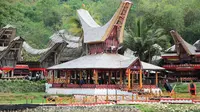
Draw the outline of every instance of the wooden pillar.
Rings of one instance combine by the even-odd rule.
[[[78,77],[77,72],[78,71],[73,72],[75,73],[75,84],[77,84]]]
[[[86,80],[86,84],[88,84],[88,73],[89,73],[86,69],[86,78],[87,76]]]
[[[89,84],[93,84],[92,81],[92,71],[90,70],[89,69],[90,78],[89,82],[90,80]]]
[[[69,84],[70,81],[69,80],[70,72],[68,70],[66,73],[66,84]]]
[[[11,70],[11,77],[15,76],[14,75],[14,70]]]
[[[130,84],[130,77],[131,79],[130,74],[130,69],[128,69],[127,68],[126,73],[128,76],[128,87],[127,87],[129,90],[131,85]]]
[[[68,71],[66,71],[66,75],[65,80],[66,78],[66,84],[68,84]]]
[[[108,83],[109,85],[111,82],[111,78],[112,72],[109,72],[109,77],[108,80],[109,78]]]
[[[135,74],[131,73],[131,81],[132,85],[131,86],[133,90],[134,82],[134,75]]]
[[[105,76],[106,78],[106,73],[104,72],[102,72],[103,80],[103,84],[106,84],[106,79]]]
[[[122,80],[123,82],[122,78],[122,75],[123,71],[121,69],[120,72],[120,85],[122,85]]]
[[[3,69],[2,72],[2,78],[5,77],[5,73]]]
[[[72,75],[75,73],[71,71],[69,74],[70,74],[69,77],[69,84],[71,84],[73,82],[74,83],[72,80]]]
[[[109,78],[108,80],[109,76],[108,78],[109,74],[106,70],[104,75],[105,79],[104,77],[105,81],[105,84],[108,84],[109,82]]]
[[[142,82],[142,70],[141,68],[139,74],[140,72],[139,76],[140,75],[139,79],[139,83],[140,89],[141,89],[143,85]]]
[[[82,69],[79,73],[79,79],[81,83],[82,77],[82,72],[83,74]]]
[[[98,71],[96,70],[95,69],[93,74],[95,79],[95,84],[98,84]]]
[[[117,76],[118,72],[115,72],[114,76],[115,74],[115,85],[117,82]]]
[[[110,79],[109,77],[110,81],[110,85],[112,82],[113,72],[111,70],[110,75]]]
[[[54,74],[55,75],[54,71],[56,70],[53,70],[52,73],[52,83],[54,83],[54,79],[55,81],[54,77],[55,78]]]
[[[158,72],[156,72],[156,86],[158,86]]]

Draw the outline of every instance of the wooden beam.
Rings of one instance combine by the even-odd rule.
[[[4,33],[3,35],[7,36],[7,37],[12,35],[13,34],[8,34]]]
[[[66,84],[68,84],[68,78],[69,74],[68,76],[69,72],[70,71],[66,71]]]
[[[98,71],[96,70],[94,70],[93,73],[95,80],[95,84],[98,84]]]
[[[115,84],[117,81],[117,72],[115,72]]]
[[[55,71],[54,69],[52,72],[52,85],[54,82],[54,78],[55,78],[54,74],[56,73],[54,73]]]
[[[14,43],[19,44],[20,44],[24,41],[14,41]]]
[[[140,75],[139,79],[139,83],[140,89],[141,89],[143,85],[142,82],[142,69],[140,69],[139,74],[140,72],[139,76]]]
[[[158,72],[156,72],[156,86],[158,86]]]
[[[130,69],[128,69],[127,68],[126,73],[128,76],[128,87],[126,88],[130,89],[130,85],[131,87],[130,82]]]
[[[120,85],[122,85],[122,75],[123,71],[121,69],[120,71]]]
[[[14,70],[12,70],[11,73],[11,77],[15,76],[14,75]]]
[[[79,83],[78,76],[78,71],[76,69],[75,73],[76,79],[76,83],[74,84],[78,84]],[[80,77],[79,76],[79,78],[80,78]]]
[[[15,50],[13,51],[20,50],[20,48],[19,48],[10,48],[10,50]]]
[[[88,70],[86,70],[86,84],[88,84],[88,74],[89,74]]]
[[[16,60],[21,61],[23,59],[21,58],[22,56],[21,55],[22,51],[21,53],[23,45],[23,44],[22,42],[19,46],[19,51],[18,49],[17,57],[18,59]]]
[[[109,77],[108,84],[112,83],[111,82],[111,80],[112,72],[109,72]]]
[[[98,71],[96,71],[96,84],[99,84],[98,79]]]
[[[82,77],[82,70],[80,70],[79,75],[79,79],[81,83]]]
[[[6,42],[4,41],[9,42],[12,40],[8,39],[0,39],[0,41],[3,41]]]
[[[131,87],[133,90],[134,80],[134,75],[135,74],[131,73],[131,81],[132,85],[131,83]]]
[[[11,34],[13,30],[6,29],[5,32],[11,32]]]

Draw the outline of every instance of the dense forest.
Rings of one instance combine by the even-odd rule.
[[[77,16],[76,10],[82,8],[87,9],[99,24],[103,25],[111,18],[118,7],[121,0],[0,0],[0,28],[8,24],[14,25],[17,29],[17,35],[22,36],[31,45],[36,48],[42,48],[46,47],[48,41],[50,36],[55,32],[62,29],[65,29],[70,32],[74,35],[80,35],[81,29],[80,23]],[[124,43],[133,50],[138,47],[138,49],[142,47],[147,49],[142,49],[141,52],[148,50],[150,51],[149,47],[155,44],[160,45],[164,50],[173,44],[173,40],[170,35],[169,31],[173,29],[178,31],[186,41],[192,44],[199,39],[200,35],[200,1],[198,0],[136,0],[132,0],[133,5],[128,16],[125,29],[127,35],[125,39],[128,40]]]

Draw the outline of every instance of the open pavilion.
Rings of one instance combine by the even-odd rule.
[[[155,78],[156,80],[154,86],[147,86],[143,85],[143,79],[145,78],[146,70],[153,70],[157,71],[164,70],[164,68],[158,67],[147,63],[141,62],[139,58],[136,57],[132,58],[128,57],[118,54],[118,50],[120,49],[120,46],[123,42],[123,36],[125,24],[127,16],[132,4],[129,0],[122,0],[121,4],[109,22],[102,26],[98,25],[93,19],[89,13],[89,12],[83,9],[78,10],[78,15],[81,22],[84,34],[83,33],[84,39],[84,43],[86,47],[86,55],[76,59],[60,64],[47,68],[49,76],[48,83],[52,84],[52,88],[58,88],[58,89],[54,91],[48,92],[51,93],[57,91],[56,93],[62,93],[58,91],[64,90],[59,88],[66,88],[79,89],[76,93],[83,94],[80,88],[84,88],[103,89],[107,88],[112,89],[117,89],[130,90],[147,88],[151,87],[156,88],[158,84],[158,72],[156,72]],[[70,93],[70,91],[67,92]]]

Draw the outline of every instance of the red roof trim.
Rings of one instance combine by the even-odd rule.
[[[29,68],[30,71],[45,71],[47,69],[45,68]]]
[[[29,69],[29,66],[27,65],[17,65],[16,64],[15,69]]]
[[[14,70],[14,68],[8,67],[2,67],[4,68],[0,68],[0,70]]]
[[[176,70],[179,71],[194,71],[195,70],[194,67],[177,67]]]
[[[167,58],[174,59],[178,59],[180,57],[176,56],[160,56],[163,58]]]

